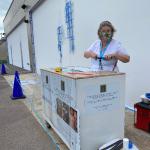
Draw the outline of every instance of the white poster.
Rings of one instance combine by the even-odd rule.
[[[50,78],[51,82],[51,94],[52,100],[53,106],[52,104],[53,118],[53,123],[55,127],[58,131],[61,136],[60,136],[66,144],[67,146],[73,150],[77,150],[79,146],[79,114],[77,108],[76,110],[76,105],[75,92],[74,81],[71,79],[66,78],[56,74],[51,74]]]
[[[89,85],[89,87],[85,87],[85,101],[84,99],[85,111],[88,112],[95,112],[106,111],[110,111],[119,107],[120,96],[119,93],[119,87],[117,83],[112,84],[108,83],[102,83],[98,88],[98,85]]]

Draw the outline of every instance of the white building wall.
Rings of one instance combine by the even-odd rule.
[[[10,43],[8,46],[7,44],[8,50],[8,55],[9,63],[12,64],[13,64],[12,51],[11,50],[12,48]]]
[[[33,24],[35,49],[36,63],[37,71],[39,74],[40,68],[47,67],[58,66],[59,58],[59,56],[57,48],[57,33],[58,19],[58,15],[59,9],[61,9],[63,13],[63,1],[57,0],[53,0],[51,1],[45,1],[37,10],[33,12]],[[66,49],[65,51],[67,51]]]
[[[21,59],[20,48],[18,48],[18,39],[17,41],[18,37],[17,37],[15,32],[14,32],[7,38],[9,53],[9,59],[10,63],[16,66],[22,67],[21,64]]]
[[[41,1],[39,0],[12,0],[12,2],[7,12],[3,22],[4,22],[4,30],[6,34],[10,33],[14,28],[26,15],[27,11],[22,9],[21,6],[24,4],[28,6],[30,10],[37,2]]]
[[[29,70],[30,70],[30,63],[29,54],[28,41],[27,32],[27,28],[25,23],[21,23],[8,37],[7,40],[8,44],[9,60],[10,64],[14,63],[13,64],[13,65],[21,67],[23,66],[23,68]],[[11,50],[12,48],[12,52],[11,54]],[[22,50],[22,54],[21,56],[21,52]],[[13,59],[13,63],[12,61]],[[23,61],[23,65],[22,64]]]
[[[150,43],[149,33],[150,19],[149,20],[150,12],[149,8],[150,0],[137,0],[139,1],[134,0],[130,1],[131,0],[118,0],[114,1],[106,0],[95,0],[86,2],[85,0],[80,1],[78,0],[74,3],[75,5],[75,18],[76,22],[75,26],[76,30],[76,45],[78,46],[77,51],[79,50],[80,52],[88,47],[90,43],[96,39],[97,35],[96,36],[98,26],[101,21],[106,20],[110,20],[115,27],[117,31],[114,38],[120,41],[127,50],[131,57],[131,60],[129,64],[119,63],[119,67],[121,72],[125,72],[127,74],[126,79],[126,104],[132,107],[138,101],[140,101],[139,96],[146,92],[150,92],[150,87],[149,82],[150,82],[148,69],[150,65],[150,58],[149,60],[150,52],[148,47],[148,43]],[[84,60],[86,59],[81,59]]]
[[[149,20],[150,12],[149,8],[150,0],[139,1],[133,0],[132,1],[128,0],[117,0],[113,1],[107,0],[96,0],[90,1],[82,0],[73,0],[74,4],[74,13],[73,17],[74,21],[75,41],[75,55],[69,53],[69,46],[68,41],[66,38],[65,10],[65,0],[47,0],[37,9],[33,13],[33,22],[35,46],[36,60],[37,70],[39,73],[40,68],[47,67],[54,67],[59,65],[59,55],[57,47],[57,28],[60,23],[64,25],[65,35],[63,47],[63,57],[62,64],[65,66],[71,65],[90,66],[90,60],[83,59],[83,53],[90,45],[93,42],[97,39],[97,30],[101,21],[107,20],[111,21],[115,27],[117,31],[114,38],[120,41],[127,50],[131,57],[131,61],[127,64],[119,63],[119,67],[121,72],[127,72],[126,89],[126,104],[133,107],[134,103],[140,100],[139,97],[142,94],[150,91],[149,80],[149,73],[148,69],[150,64],[150,58],[149,60],[150,51],[148,45],[150,42],[149,34],[150,18]]]

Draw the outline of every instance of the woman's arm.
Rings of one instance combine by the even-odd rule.
[[[105,59],[108,60],[112,59],[113,58],[117,59],[125,63],[129,62],[130,60],[130,56],[125,54],[118,53],[114,53],[114,54],[105,55]]]
[[[129,55],[116,53],[116,54],[115,58],[125,63],[129,62],[130,60],[130,56]]]
[[[107,61],[108,60],[114,58],[122,62],[126,63],[130,61],[130,57],[124,48],[122,47],[120,42],[116,43],[117,45],[117,51],[111,54],[106,56]]]
[[[94,58],[94,60],[97,56],[97,54],[91,51],[85,51],[84,53],[84,57],[87,58]]]

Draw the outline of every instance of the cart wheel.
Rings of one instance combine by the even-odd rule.
[[[45,120],[46,127],[49,129],[51,129],[51,125],[46,121]]]

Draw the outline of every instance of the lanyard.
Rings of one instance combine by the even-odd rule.
[[[108,41],[105,48],[102,49],[102,43],[100,41],[100,58],[103,58],[106,51],[110,43],[110,41]]]
[[[99,67],[102,71],[103,69],[102,60],[103,58],[104,60],[104,55],[111,41],[108,41],[105,48],[102,49],[102,43],[100,41],[100,57],[101,59],[99,59]]]
[[[100,53],[99,66],[100,69],[103,70],[102,60],[104,60],[104,55],[111,41],[108,41],[106,47],[102,49],[102,45],[100,41]],[[117,65],[118,60],[117,59],[112,70],[113,71],[114,71]]]

